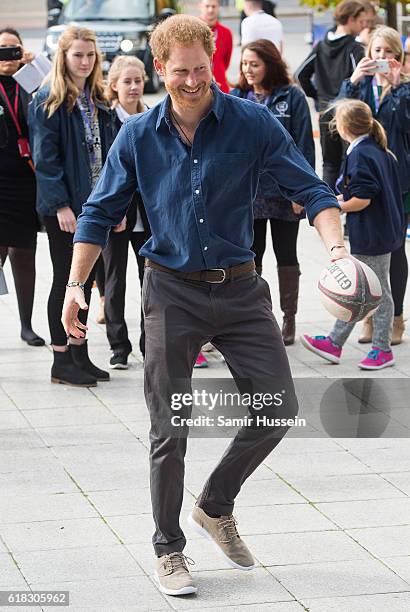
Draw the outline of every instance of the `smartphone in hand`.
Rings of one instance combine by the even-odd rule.
[[[21,46],[7,46],[3,47],[0,47],[0,61],[15,61],[21,59],[23,56],[23,52]]]
[[[374,70],[374,73],[380,73],[384,74],[388,73],[390,68],[388,59],[376,59],[375,62],[376,66]]]

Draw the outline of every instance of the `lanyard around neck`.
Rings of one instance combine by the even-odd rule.
[[[77,98],[77,105],[81,114],[85,131],[86,141],[88,146],[88,150],[91,163],[95,164],[96,160],[95,149],[95,139],[93,126],[94,120],[94,104],[93,104],[87,89],[85,89],[84,94],[87,102],[88,108],[84,108],[80,97]]]
[[[375,108],[375,114],[377,114],[380,107],[380,103],[379,86],[376,79],[374,77],[372,84],[373,88],[373,92]]]
[[[19,86],[16,82],[15,94],[14,105],[14,110],[5,90],[2,83],[0,83],[0,90],[3,96],[8,108],[10,114],[13,121],[15,125],[19,136],[22,136],[22,132],[20,124],[18,120],[18,114],[19,92]]]

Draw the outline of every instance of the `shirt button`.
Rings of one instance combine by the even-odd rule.
[[[195,194],[199,194],[200,192],[197,188],[195,191]]]
[[[200,223],[203,223],[204,221],[203,217],[202,219],[201,217],[199,220]]]
[[[208,248],[206,245],[204,248],[204,251],[207,251],[208,249]]]
[[[193,160],[195,165],[196,164],[198,163],[198,160],[196,159]]]

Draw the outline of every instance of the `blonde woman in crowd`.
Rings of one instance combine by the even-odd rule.
[[[67,337],[60,320],[66,285],[68,281],[72,255],[72,241],[80,212],[98,178],[108,150],[114,138],[113,119],[105,97],[100,53],[97,47],[95,34],[90,30],[72,25],[62,34],[54,60],[51,76],[47,85],[40,89],[30,107],[30,133],[37,180],[37,209],[42,218],[48,234],[50,254],[53,267],[53,280],[48,302],[48,319],[54,358],[51,374],[52,382],[80,386],[95,386],[97,381],[109,380],[109,374],[95,366],[88,357],[87,340],[70,338],[67,345]],[[89,300],[94,275],[93,271],[82,289]],[[87,311],[82,311],[80,317],[83,324],[87,322]]]
[[[128,369],[128,356],[132,350],[132,346],[128,336],[128,331],[124,316],[125,303],[126,278],[129,243],[133,249],[137,260],[140,284],[142,288],[144,272],[144,258],[138,254],[140,248],[147,241],[150,236],[149,226],[141,197],[136,193],[131,200],[127,213],[122,222],[111,231],[108,243],[103,252],[105,275],[105,320],[108,340],[112,351],[112,356],[110,360],[110,368],[117,369]],[[124,121],[133,115],[144,112],[147,108],[143,101],[143,94],[146,77],[144,64],[139,58],[128,56],[118,56],[114,61],[109,71],[106,95],[111,104],[115,114],[116,131],[119,131]],[[139,345],[141,353],[145,357],[145,339],[143,313],[141,309],[141,333]]]
[[[383,126],[386,131],[389,149],[395,154],[399,164],[399,173],[405,213],[407,222],[410,211],[410,143],[408,136],[410,129],[410,77],[404,72],[404,52],[400,36],[393,28],[382,26],[374,31],[370,39],[366,57],[361,60],[350,78],[343,82],[339,97],[356,98],[368,103],[374,116]],[[394,314],[392,338],[392,345],[401,343],[404,330],[403,305],[408,275],[408,265],[405,249],[405,228],[404,226],[401,246],[392,253],[390,267],[390,281],[394,304]],[[365,343],[371,341],[372,333],[372,318],[367,318],[359,342]],[[377,60],[387,60],[387,72],[379,72],[380,66],[377,65]]]

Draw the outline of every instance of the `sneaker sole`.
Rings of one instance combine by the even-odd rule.
[[[367,370],[379,370],[395,365],[395,359],[392,360],[382,365],[378,366],[365,366],[359,363],[358,366],[360,369]]]
[[[123,370],[127,370],[128,368],[128,364],[115,364],[111,365],[110,363],[109,368],[112,369]]]
[[[225,554],[212,537],[206,530],[197,523],[191,513],[188,517],[188,523],[193,529],[195,531],[210,541],[219,554],[226,561],[230,567],[244,571],[249,571],[255,568],[255,565],[247,566],[242,566],[238,564],[231,559]]]
[[[340,358],[329,354],[314,347],[305,339],[303,335],[301,335],[300,340],[304,347],[308,350],[317,355],[334,364],[339,364],[340,362]]]
[[[201,369],[209,367],[209,364],[207,363],[203,363],[198,365],[196,364],[195,363],[194,368],[197,369]]]
[[[83,384],[77,384],[71,383],[62,379],[51,377],[51,383],[58,384],[64,384],[69,386],[78,387],[96,387],[97,385],[97,380],[95,383]]]
[[[153,577],[160,591],[165,594],[173,596],[185,595],[192,594],[197,592],[197,587],[193,586],[187,586],[177,590],[164,587],[161,584],[157,572],[155,572]]]

